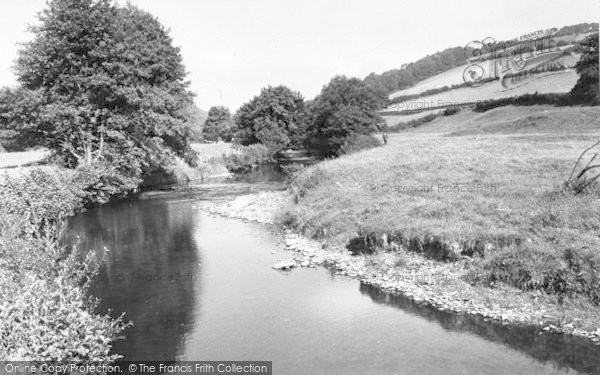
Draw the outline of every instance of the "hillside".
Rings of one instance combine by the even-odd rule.
[[[395,69],[379,74],[371,74],[363,80],[381,95],[385,95],[399,105],[390,106],[387,111],[403,111],[427,108],[499,98],[527,93],[559,93],[568,92],[576,81],[576,73],[565,70],[565,74],[549,75],[541,74],[525,84],[501,85],[497,82],[479,87],[475,91],[465,86],[465,75],[470,64],[466,58],[472,50],[465,47],[453,47],[406,65],[401,69]],[[571,68],[576,64],[580,56],[572,50],[575,45],[593,32],[598,32],[598,23],[583,23],[576,25],[566,26],[556,30],[551,38],[540,45],[540,39],[532,40],[499,42],[497,46],[510,46],[510,50],[523,49],[532,52],[526,58],[527,64],[525,69],[518,70],[510,67],[505,59],[476,61],[480,80],[500,79],[507,74],[519,74],[525,71],[536,71],[536,73],[553,72]],[[559,46],[555,49],[547,50],[548,45]],[[488,52],[484,56],[492,56]]]

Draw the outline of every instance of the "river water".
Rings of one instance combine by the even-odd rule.
[[[502,326],[474,317],[441,312],[409,302],[401,297],[380,292],[355,280],[333,274],[326,269],[299,269],[289,272],[276,271],[270,268],[276,261],[290,257],[281,242],[283,238],[269,226],[212,216],[199,210],[207,194],[148,193],[133,201],[120,202],[93,209],[69,221],[68,239],[79,237],[81,251],[93,250],[105,254],[99,276],[90,291],[101,300],[99,309],[117,316],[123,312],[134,324],[114,346],[113,352],[123,354],[126,360],[272,360],[275,374],[565,374],[600,373],[600,348],[579,339],[541,333],[534,329]]]

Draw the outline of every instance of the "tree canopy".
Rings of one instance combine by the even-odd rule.
[[[232,139],[234,124],[232,120],[231,114],[228,108],[221,106],[214,106],[209,109],[208,115],[203,128],[202,135],[205,141],[217,141],[220,139],[226,142],[230,142]]]
[[[583,49],[583,54],[576,66],[576,70],[579,74],[579,78],[571,93],[577,102],[591,102],[598,101],[599,89],[599,39],[597,33],[587,37],[581,44],[581,48]]]
[[[243,105],[237,112],[234,119],[237,130],[235,134],[236,141],[244,145],[262,143],[272,152],[280,151],[301,144],[304,134],[303,116],[304,112],[304,101],[302,95],[284,86],[277,86],[264,88],[259,95]]]
[[[98,162],[113,165],[126,175],[139,177],[165,163],[175,154],[191,160],[187,138],[190,132],[188,121],[189,106],[193,103],[179,49],[172,45],[172,40],[167,31],[152,15],[131,5],[120,7],[107,0],[52,0],[39,16],[39,24],[30,28],[35,37],[21,49],[16,65],[16,72],[21,86],[12,97],[13,109],[0,108],[4,123],[16,129],[27,142],[49,147],[69,167]]]
[[[358,135],[367,135],[377,130],[383,124],[383,120],[376,112],[379,107],[379,99],[376,93],[358,78],[349,78],[342,76],[337,76],[331,80],[309,106],[308,111],[310,115],[308,122],[307,141],[309,147],[325,156],[332,156],[338,154],[341,146],[351,137]]]

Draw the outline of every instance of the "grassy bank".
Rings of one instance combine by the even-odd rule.
[[[296,202],[278,219],[284,224],[303,234],[360,252],[394,252],[413,251],[438,260],[451,260],[460,265],[460,282],[454,286],[463,294],[474,299],[483,299],[487,305],[520,304],[532,300],[544,301],[557,314],[571,315],[575,325],[595,330],[600,322],[595,311],[600,300],[600,237],[600,202],[598,194],[575,195],[561,188],[580,152],[600,137],[600,108],[533,106],[498,108],[482,114],[467,111],[448,117],[441,117],[425,125],[390,136],[389,145],[321,163],[302,172],[292,186]],[[401,272],[404,264],[400,260],[391,267]],[[439,285],[448,291],[449,285]]]
[[[110,353],[111,343],[126,327],[120,319],[115,320],[94,313],[95,301],[86,294],[87,286],[95,274],[98,261],[90,256],[82,260],[77,254],[76,247],[63,247],[59,241],[64,218],[81,210],[84,204],[98,196],[91,196],[89,187],[93,184],[84,171],[64,171],[54,168],[51,173],[35,169],[16,177],[5,176],[0,182],[0,360],[47,361],[86,361],[105,362],[118,358]]]

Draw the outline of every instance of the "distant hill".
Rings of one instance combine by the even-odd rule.
[[[467,63],[465,47],[459,46],[446,49],[427,56],[413,63],[404,64],[402,68],[390,70],[379,74],[372,73],[363,79],[365,83],[376,91],[381,98],[386,98],[391,94],[403,90],[407,92],[400,94],[394,94],[393,96],[411,95],[431,89],[440,88],[440,82],[428,83],[424,82],[419,89],[407,90],[415,87],[420,82],[455,68],[462,72]],[[580,41],[591,32],[598,32],[598,23],[582,23],[575,25],[565,26],[557,30],[553,35],[555,42],[567,45]],[[442,86],[460,84],[462,80],[457,81],[455,74],[449,74],[448,77],[453,76],[447,83],[441,82]]]

